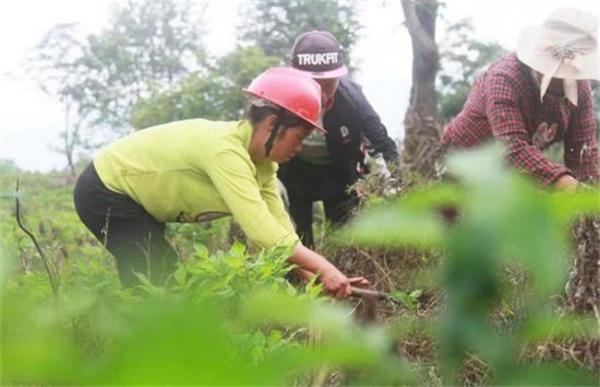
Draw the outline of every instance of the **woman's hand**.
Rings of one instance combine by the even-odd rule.
[[[345,298],[351,295],[351,287],[350,280],[335,267],[331,266],[331,267],[326,269],[322,271],[320,276],[320,280],[326,293],[337,298]]]
[[[577,190],[578,186],[578,181],[570,175],[564,175],[562,176],[556,180],[555,185],[556,188],[567,192],[574,192]]]
[[[319,275],[319,281],[321,282],[326,293],[337,298],[346,298],[351,294],[352,286],[364,287],[370,284],[364,277],[354,277],[349,279],[332,264],[320,255],[300,244],[299,244],[288,260],[298,266],[295,270],[307,281],[311,280],[315,275]]]
[[[367,288],[370,286],[370,282],[366,278],[362,277],[354,277],[348,278],[349,283],[351,287]],[[295,271],[303,280],[307,282],[313,279],[317,274],[301,268],[296,268]]]
[[[370,282],[364,277],[360,276],[361,277],[353,277],[349,278],[350,284],[352,286],[358,287],[361,288],[366,288],[370,286]]]

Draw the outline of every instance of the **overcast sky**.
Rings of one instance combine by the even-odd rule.
[[[77,22],[85,32],[96,32],[108,23],[111,0],[55,0],[51,1],[13,0],[0,3],[0,45],[3,51],[0,67],[0,158],[14,160],[20,168],[45,171],[66,166],[63,157],[50,149],[50,145],[57,143],[58,133],[63,126],[64,112],[56,101],[40,92],[32,82],[19,74],[27,51],[37,43],[51,27],[58,23]],[[402,24],[404,17],[398,0],[361,0],[359,4],[359,19],[364,26],[360,40],[353,54],[360,68],[355,80],[361,83],[370,102],[380,114],[392,137],[399,138],[410,85],[411,59],[411,48],[409,36]],[[536,1],[514,0],[446,0],[445,21],[452,22],[468,16],[473,20],[477,39],[498,42],[510,50],[514,50],[520,30],[528,25],[537,24],[554,9],[563,6],[577,7],[598,14],[598,0],[554,0]],[[215,55],[222,54],[234,46],[236,13],[241,0],[215,0],[209,1],[207,46]],[[438,35],[438,40],[443,39],[443,20]]]

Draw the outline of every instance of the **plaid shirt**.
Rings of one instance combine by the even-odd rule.
[[[459,115],[452,120],[446,129],[441,142],[455,148],[469,148],[494,138],[501,140],[507,147],[507,158],[517,168],[538,178],[545,184],[550,184],[563,175],[569,174],[582,181],[598,178],[598,156],[595,119],[590,84],[586,81],[578,81],[578,106],[574,106],[567,98],[546,93],[541,104],[539,87],[533,78],[529,67],[519,61],[514,53],[502,58],[491,66],[483,75],[476,80],[463,109]],[[560,140],[564,141],[564,159],[566,167],[549,160],[543,155],[542,150]]]

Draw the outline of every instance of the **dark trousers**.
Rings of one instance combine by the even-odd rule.
[[[308,247],[314,248],[314,237],[312,228],[313,218],[313,203],[317,201],[323,201],[325,217],[333,226],[340,226],[348,220],[353,210],[359,203],[357,195],[353,192],[347,193],[348,184],[340,179],[331,167],[311,165],[307,163],[296,162],[287,170],[282,182],[286,188],[289,200],[289,212],[296,225],[296,230],[303,244]]]
[[[115,258],[120,280],[124,286],[130,287],[139,283],[135,273],[145,274],[155,285],[163,285],[168,275],[174,272],[177,260],[177,254],[165,238],[165,224],[157,221],[141,206],[129,197],[109,190],[101,181],[92,163],[82,173],[76,183],[74,191],[74,201],[76,210],[82,222]]]

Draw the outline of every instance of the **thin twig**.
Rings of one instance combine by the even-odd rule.
[[[379,270],[382,276],[382,282],[383,280],[386,284],[389,290],[395,290],[395,287],[393,283],[389,278],[391,272],[386,272],[378,261],[373,257],[369,254],[359,248],[359,249],[356,250],[362,255],[371,261],[371,262],[377,270]]]
[[[58,285],[55,276],[50,267],[47,258],[43,252],[37,240],[33,234],[26,228],[22,222],[20,212],[19,189],[19,181],[17,178],[16,187],[16,194],[15,198],[16,208],[16,218],[18,226],[28,235],[34,244],[40,256],[43,263],[48,276],[53,293],[54,297],[58,300]]]

